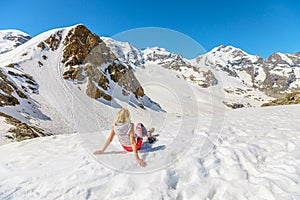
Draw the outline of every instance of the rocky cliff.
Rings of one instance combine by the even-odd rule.
[[[296,92],[291,93],[287,95],[286,96],[286,97],[279,99],[274,100],[268,103],[266,103],[262,104],[262,107],[269,106],[283,105],[296,104],[300,104],[300,91],[296,91]]]
[[[47,44],[53,52],[62,42],[63,48],[63,53],[61,62],[63,63],[65,67],[63,73],[64,79],[74,81],[78,84],[86,84],[86,93],[89,97],[97,99],[103,99],[107,101],[113,100],[112,92],[114,94],[115,84],[122,88],[122,94],[126,96],[132,95],[140,102],[138,106],[145,107],[139,99],[144,97],[144,91],[142,87],[132,71],[132,68],[124,62],[120,61],[102,39],[98,35],[94,34],[83,25],[78,25],[70,30],[66,35],[65,38],[62,38],[62,32],[59,31],[37,45],[43,50]]]

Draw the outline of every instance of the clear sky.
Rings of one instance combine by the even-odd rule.
[[[251,0],[246,1],[240,0],[227,1],[219,0],[194,1],[190,0],[181,1],[157,0],[146,1],[138,0],[120,0],[90,1],[68,0],[60,1],[56,0],[48,1],[35,0],[19,1],[1,1],[0,24],[0,29],[16,29],[21,30],[33,36],[50,29],[68,26],[80,23],[85,24],[91,31],[96,33],[101,36],[111,36],[130,29],[145,27],[157,27],[166,28],[181,32],[198,42],[208,51],[217,46],[222,44],[227,45],[232,45],[240,48],[251,54],[257,54],[265,58],[269,56],[272,52],[292,53],[300,51],[300,1],[296,0]],[[191,49],[191,52],[181,52],[187,57],[191,57],[195,51]],[[145,41],[144,46],[152,46],[151,41]],[[161,37],[162,43],[165,39]],[[168,45],[164,44],[167,49]]]

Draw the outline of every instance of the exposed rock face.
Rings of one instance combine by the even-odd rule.
[[[258,56],[250,55],[239,49],[229,46],[221,46],[214,49],[206,54],[195,59],[200,64],[210,67],[217,70],[225,71],[229,75],[241,80],[246,86],[257,88],[266,94],[273,97],[278,98],[285,96],[288,92],[297,91],[300,87],[300,60],[299,53],[293,54],[287,54],[275,53],[265,60]]]
[[[50,135],[52,134],[48,133],[41,129],[37,127],[28,125],[29,124],[24,123],[19,120],[14,118],[11,116],[4,113],[0,112],[0,117],[4,117],[6,122],[7,123],[13,126],[7,131],[12,134],[6,135],[7,138],[17,141],[20,141],[33,138]]]
[[[66,79],[71,79],[76,81],[79,83],[83,83],[86,79],[87,83],[87,87],[86,94],[94,99],[102,98],[110,102],[113,99],[112,94],[112,84],[115,83],[119,85],[122,89],[122,94],[126,96],[132,92],[135,96],[137,98],[144,96],[144,91],[139,82],[136,78],[130,67],[123,63],[121,63],[110,49],[96,34],[92,34],[85,26],[79,25],[72,29],[67,35],[63,43],[64,45],[62,64],[63,62],[66,68],[62,76]]]
[[[268,103],[262,104],[262,107],[267,106],[285,105],[294,104],[300,104],[300,91],[296,91],[298,92],[294,92],[287,95],[286,96],[285,98],[277,99],[272,101]]]
[[[144,96],[144,91],[139,82],[136,78],[131,69],[124,65],[120,63],[115,62],[111,64],[110,64],[106,70],[110,75],[110,77],[113,81],[118,83],[123,89],[123,94],[127,92],[125,91],[130,91],[134,93],[135,97],[138,98]]]
[[[265,60],[264,65],[265,72],[266,74],[266,78],[263,82],[261,86],[260,86],[265,93],[271,96],[278,98],[283,98],[286,94],[290,92],[297,91],[300,87],[300,78],[297,72],[300,71],[300,57],[296,56],[296,54],[289,54],[273,53],[269,58]]]
[[[42,49],[43,51],[46,47],[46,46],[44,42],[45,41],[42,41],[36,46]]]
[[[62,62],[67,66],[71,66],[83,64],[83,63],[86,59],[89,53],[98,45],[103,41],[96,34],[92,34],[86,27],[82,25],[78,25],[70,31],[69,32],[64,41],[64,45],[65,47],[64,49]]]
[[[223,101],[223,102],[226,106],[230,108],[235,109],[246,107],[250,107],[252,106],[248,103],[241,103],[235,102]]]
[[[190,62],[182,57],[182,55],[178,55],[167,51],[163,48],[153,47],[155,48],[148,48],[144,50],[143,49],[144,59],[146,61],[150,61],[155,63],[165,68],[173,70],[177,72],[178,74],[177,78],[183,78],[188,81],[196,84],[201,87],[206,88],[217,84],[217,80],[212,72],[213,71],[201,69],[198,67],[193,66]]]
[[[27,95],[22,92],[8,77],[5,73],[0,70],[0,97],[1,101],[0,102],[0,106],[6,106],[8,105],[13,106],[20,103],[17,98],[18,95],[21,98],[27,98]]]
[[[79,69],[83,69],[86,73],[86,76],[88,80],[86,94],[90,97],[96,99],[103,98],[108,101],[112,101],[112,97],[106,92],[110,89],[109,83],[109,79],[96,67],[92,65],[89,65],[85,67]],[[78,73],[78,78],[75,78],[80,81],[81,78],[80,77],[82,73]],[[81,77],[84,78],[86,77]]]
[[[101,38],[110,49],[116,56],[120,61],[126,64],[132,68],[139,67],[143,67],[143,66],[145,62],[142,51],[138,48],[134,46],[127,42],[123,42],[117,41],[111,38],[103,37],[101,37]]]
[[[37,46],[38,47],[42,49],[43,50],[47,49],[45,48],[49,48],[53,51],[57,50],[57,48],[58,48],[60,44],[62,39],[62,35],[63,31],[61,30],[59,31],[58,31],[54,33],[45,40],[40,42]]]
[[[31,75],[23,73],[19,73],[11,71],[8,70],[8,74],[16,78],[21,82],[21,86],[25,93],[26,92],[33,93],[37,94],[38,92],[38,85]],[[27,98],[28,97],[25,94],[20,96],[20,97],[25,98]]]
[[[52,35],[47,39],[46,38],[45,43],[47,43],[52,51],[56,50],[60,44],[60,43],[62,39],[62,31],[57,31],[56,33]]]
[[[164,48],[153,47],[155,48],[149,48],[144,50],[143,52],[144,54],[145,60],[155,62],[163,67],[164,67],[169,69],[180,70],[180,67],[189,65],[191,64],[187,63],[181,55],[177,55],[177,54],[166,51]]]

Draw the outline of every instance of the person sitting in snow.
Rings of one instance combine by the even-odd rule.
[[[157,139],[151,135],[154,131],[154,128],[151,128],[148,132],[147,130],[142,123],[137,123],[136,126],[130,121],[130,113],[128,109],[126,109],[122,108],[118,113],[111,130],[110,136],[108,138],[102,150],[99,150],[93,153],[96,155],[97,154],[101,154],[104,152],[111,142],[116,134],[123,148],[127,151],[131,152],[133,151],[135,155],[137,161],[140,165],[144,167],[146,164],[144,160],[140,159],[140,158],[137,152],[141,147],[143,142],[143,138],[145,135],[148,139],[149,143],[151,143]]]

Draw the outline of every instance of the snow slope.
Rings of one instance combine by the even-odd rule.
[[[214,136],[208,132],[209,126],[208,117],[201,117],[201,129],[195,130],[194,142],[189,146],[185,154],[159,170],[149,173],[148,169],[138,167],[131,153],[122,154],[109,153],[94,157],[79,136],[74,134],[46,137],[0,146],[0,199],[7,199],[148,199],[296,199],[300,198],[299,182],[300,178],[300,146],[300,131],[298,110],[299,105],[293,106],[275,107],[248,109],[241,109],[227,112],[222,134],[218,136]],[[173,147],[166,142],[171,138],[164,132],[158,132],[160,139],[154,144],[153,148],[165,145],[165,150],[157,150],[141,153],[141,157],[145,159],[149,166],[157,165],[161,166],[162,159],[171,159],[162,153]],[[114,170],[102,164],[108,158],[117,162],[120,166],[124,166],[132,170],[139,169],[148,173],[128,173]],[[100,133],[94,133],[90,135],[99,142],[94,141],[93,151],[101,146]],[[210,145],[208,138],[212,138],[217,137],[219,142],[215,145]],[[209,154],[205,150],[208,146],[212,147]],[[112,145],[107,152],[114,150]]]
[[[74,132],[72,121],[73,119],[70,110],[72,107],[72,94],[66,86],[67,83],[62,80],[60,64],[61,50],[52,52],[48,51],[42,52],[40,48],[36,45],[58,31],[63,30],[65,35],[72,27],[64,29],[56,29],[45,32],[33,38],[29,41],[17,48],[9,52],[0,55],[0,60],[2,67],[14,63],[21,63],[20,71],[25,72],[31,75],[38,85],[38,92],[34,94],[30,94],[30,99],[37,104],[39,111],[37,115],[28,115],[31,111],[26,104],[26,101],[21,102],[20,106],[10,107],[8,106],[0,108],[0,111],[12,116],[24,122],[36,125],[44,129],[57,134]],[[20,88],[22,87],[17,80],[13,79],[15,84]],[[43,67],[39,66],[38,61],[43,61]],[[44,62],[43,55],[47,57],[47,62]],[[5,71],[12,70],[9,68],[1,68]],[[64,48],[61,45],[60,48]]]

